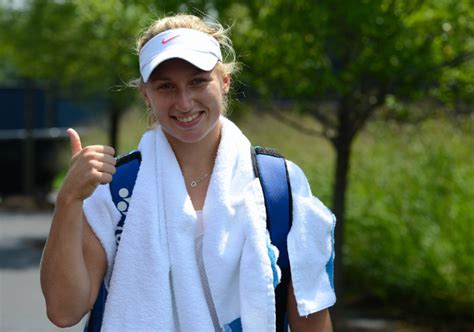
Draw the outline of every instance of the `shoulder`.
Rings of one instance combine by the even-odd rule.
[[[305,174],[303,170],[296,164],[290,160],[286,160],[286,163],[292,191],[294,195],[296,193],[302,195],[311,195],[311,191],[309,183]]]
[[[286,160],[286,161],[291,188],[294,205],[298,205],[300,208],[304,206],[316,212],[318,216],[325,219],[329,222],[333,222],[335,218],[332,212],[313,192],[310,185],[308,180],[304,172],[300,167],[290,160]]]

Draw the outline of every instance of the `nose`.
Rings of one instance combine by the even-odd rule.
[[[188,89],[180,89],[178,92],[177,90],[175,104],[177,110],[184,113],[191,111],[193,108],[193,92]]]

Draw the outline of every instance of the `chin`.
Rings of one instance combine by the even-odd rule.
[[[205,132],[184,134],[180,133],[176,133],[165,131],[166,136],[167,136],[169,141],[172,141],[177,143],[194,144],[204,141],[213,134],[213,130],[215,127],[214,125],[214,128],[211,128]]]

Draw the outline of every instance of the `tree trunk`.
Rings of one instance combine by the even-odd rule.
[[[344,227],[345,205],[346,191],[348,184],[348,175],[350,164],[350,158],[351,140],[347,138],[338,140],[335,145],[336,153],[336,162],[335,177],[333,187],[333,211],[337,219],[335,233],[335,282],[338,293],[342,294],[344,282],[343,281],[344,277],[343,270],[343,258],[342,249],[344,241]]]
[[[334,268],[335,282],[335,287],[338,298],[335,315],[341,319],[345,318],[343,306],[344,296],[344,276],[343,261],[344,229],[346,194],[348,183],[348,177],[350,165],[351,146],[354,138],[352,124],[348,116],[348,110],[341,107],[339,111],[338,136],[332,141],[336,152],[336,163],[333,186],[333,195],[332,208],[337,220],[335,231],[335,264]]]

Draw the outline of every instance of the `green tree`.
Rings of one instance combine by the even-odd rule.
[[[344,216],[352,142],[368,121],[378,115],[411,121],[435,114],[433,105],[441,105],[455,112],[468,111],[474,100],[474,44],[473,3],[466,0],[411,1],[379,0],[347,1],[343,0],[303,1],[267,0],[234,4],[225,13],[235,21],[234,42],[245,56],[244,61],[247,67],[242,77],[248,86],[255,87],[266,99],[262,106],[301,129],[328,138],[336,152],[336,164],[334,172],[332,207],[337,218],[336,235],[336,288],[342,289],[342,248],[344,241]],[[292,107],[312,115],[321,124],[321,128],[304,128],[284,116],[284,112],[278,112],[289,99]],[[424,103],[424,107],[416,107],[420,103]]]
[[[166,6],[149,4],[142,1],[115,0],[107,1],[83,0],[64,1],[32,0],[25,1],[23,6],[14,8],[7,2],[0,3],[0,55],[3,59],[0,78],[7,80],[7,71],[12,71],[19,77],[48,85],[53,94],[59,94],[67,92],[77,99],[87,96],[97,96],[104,100],[109,118],[109,144],[117,147],[118,125],[120,114],[129,106],[136,101],[137,92],[126,88],[127,83],[138,76],[138,62],[134,50],[136,36],[140,30],[158,16],[169,10],[177,10],[178,1],[167,1]]]

